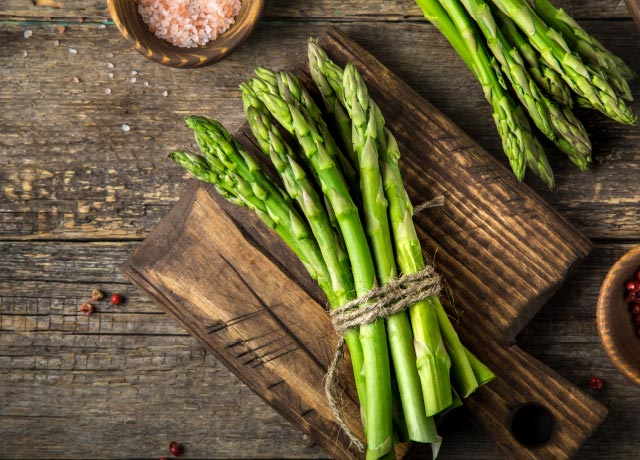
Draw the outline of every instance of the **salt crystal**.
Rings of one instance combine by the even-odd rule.
[[[28,29],[24,31],[24,38],[27,39],[29,38],[33,35],[33,31],[29,29]]]
[[[162,96],[167,97],[169,93],[168,94],[168,90],[167,92],[166,90],[162,92]]]
[[[134,70],[131,71],[131,76],[135,76],[138,75],[138,72]]]
[[[73,48],[69,48],[69,53],[72,54],[78,54],[78,53],[77,49]]]
[[[58,46],[60,45],[60,41],[58,40],[54,40],[53,42],[54,46]]]
[[[177,46],[184,47],[195,47],[204,45],[210,41],[214,40],[234,23],[234,19],[240,11],[241,5],[241,0],[174,0],[170,2],[163,0],[141,0],[138,4],[138,11],[151,32]]]
[[[76,76],[75,77],[74,75],[73,80],[75,83],[80,83],[80,78]]]
[[[106,27],[106,25],[104,24],[100,24],[96,27],[99,29],[105,29]]]
[[[105,90],[105,94],[109,95],[110,93],[111,95],[112,90],[110,88],[106,88]]]
[[[127,124],[122,124],[122,130],[126,132],[130,131],[131,127]]]
[[[107,68],[112,69],[114,68],[114,65],[110,62],[107,63]]]
[[[149,82],[147,81],[146,80],[143,84],[143,85],[145,88],[149,87]]]
[[[130,78],[130,82],[132,83],[136,83],[137,79],[135,77],[131,77],[133,78]]]
[[[22,55],[23,53],[23,57],[27,57],[28,56],[28,52],[25,50],[23,50]]]
[[[114,76],[114,74],[110,72],[109,71],[108,76],[109,78],[113,78]]]

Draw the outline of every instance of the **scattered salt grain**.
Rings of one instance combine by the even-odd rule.
[[[111,95],[112,90],[110,88],[106,88],[105,90],[105,94],[109,95],[110,93]]]
[[[135,84],[137,80],[136,77],[132,77],[131,79],[130,77],[130,81],[133,85],[134,82]]]
[[[99,29],[105,29],[106,27],[106,25],[104,24],[100,24],[96,27]]]
[[[114,57],[114,54],[110,52],[106,54],[106,56],[109,60],[110,59]]]
[[[131,71],[131,76],[135,76],[138,75],[138,72],[134,70]]]
[[[78,53],[77,49],[73,48],[70,48],[68,49],[70,54],[78,54]]]
[[[114,76],[114,74],[110,72],[107,74],[109,78],[113,78]]]
[[[60,45],[60,41],[58,40],[54,40],[53,43],[54,46],[58,46]]]
[[[170,2],[163,0],[138,0],[138,11],[151,32],[155,33],[160,38],[168,41],[174,45],[181,47],[195,47],[204,45],[210,41],[214,40],[234,23],[234,19],[240,11],[241,5],[240,0],[174,0]]]
[[[127,124],[122,124],[122,130],[126,132],[130,131],[131,127]]]
[[[166,90],[162,92],[162,96],[167,97],[169,93],[168,94],[168,90],[167,92]]]
[[[149,83],[148,81],[144,81],[143,85],[145,88],[149,87]]]
[[[28,56],[28,52],[25,50],[23,50],[22,55],[23,53],[23,57],[27,57]]]
[[[112,69],[114,68],[114,65],[110,62],[107,63],[107,68]]]
[[[80,83],[80,78],[76,76],[75,77],[74,75],[73,80],[75,83]]]
[[[28,29],[24,31],[24,38],[26,39],[30,38],[33,34],[32,30]]]

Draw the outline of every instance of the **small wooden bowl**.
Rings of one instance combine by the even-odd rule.
[[[132,43],[135,49],[147,57],[161,64],[178,68],[192,68],[199,67],[216,62],[224,57],[246,40],[258,22],[264,6],[264,0],[242,0],[241,10],[235,18],[235,23],[225,32],[216,39],[201,47],[193,48],[184,48],[175,46],[151,33],[137,10],[137,2],[130,0],[108,0],[108,7],[110,15],[121,33],[128,41]]]
[[[613,265],[603,282],[600,291],[597,307],[597,321],[598,329],[602,343],[606,352],[617,369],[640,387],[640,338],[636,332],[638,328],[633,325],[632,318],[629,312],[629,304],[624,298],[626,290],[625,282],[633,277],[635,273],[640,267],[640,245],[628,252]]]

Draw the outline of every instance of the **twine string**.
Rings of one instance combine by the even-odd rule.
[[[335,352],[326,374],[324,389],[328,403],[338,425],[348,438],[353,446],[360,452],[364,451],[364,446],[347,424],[334,395],[337,384],[337,371],[344,354],[345,334],[348,330],[372,323],[379,318],[386,318],[406,309],[410,306],[431,296],[439,294],[442,288],[441,278],[432,265],[428,265],[418,273],[405,275],[383,286],[375,288],[359,298],[353,300],[330,312],[332,324],[339,336]],[[414,207],[413,214],[414,216],[429,208],[443,206],[445,201],[444,196],[438,196]]]
[[[333,327],[339,335],[339,339],[334,356],[328,368],[325,380],[325,392],[328,403],[338,425],[356,449],[363,451],[364,447],[345,421],[335,396],[337,369],[342,358],[345,341],[344,335],[348,330],[374,322],[379,318],[386,318],[405,309],[418,302],[440,293],[442,284],[440,275],[435,272],[433,266],[428,265],[418,273],[402,276],[383,286],[375,288],[358,298],[330,312]]]

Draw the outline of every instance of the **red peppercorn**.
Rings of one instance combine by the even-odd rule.
[[[115,293],[111,295],[110,299],[110,303],[113,305],[119,305],[123,303],[124,302],[124,298],[121,294]]]
[[[640,315],[640,304],[636,304],[638,303],[634,304],[631,310],[631,314],[634,316]]]
[[[625,299],[626,301],[631,302],[639,301],[640,299],[640,291],[636,290],[628,290],[626,294]]]
[[[604,385],[604,381],[601,378],[594,376],[592,376],[589,381],[589,386],[595,391],[601,391]]]
[[[95,310],[92,304],[88,303],[83,303],[80,308],[80,311],[84,314],[82,315],[88,316],[92,314]]]
[[[640,282],[636,280],[628,280],[625,284],[626,289],[629,291],[635,291],[639,289],[640,287]]]
[[[183,453],[184,449],[183,450],[183,445],[177,442],[173,441],[169,444],[169,449],[172,455],[177,456],[178,456]]]

